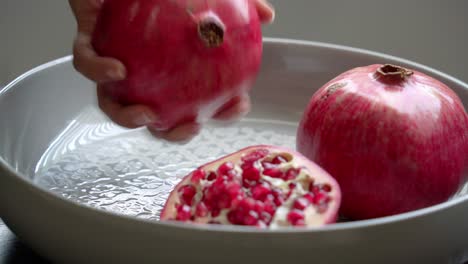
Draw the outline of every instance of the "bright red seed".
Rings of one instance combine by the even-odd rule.
[[[211,216],[214,217],[216,217],[220,215],[220,211],[222,211],[218,208],[213,208],[211,212]]]
[[[328,184],[315,184],[317,185],[310,184],[309,189],[309,190],[315,194],[322,191],[325,192],[330,192],[331,190],[331,186]]]
[[[191,181],[192,183],[197,184],[203,179],[204,179],[206,175],[205,171],[201,169],[198,169],[194,171],[192,176]]]
[[[219,176],[229,175],[229,172],[234,169],[234,164],[231,162],[225,162],[220,167],[219,166],[217,171]]]
[[[290,169],[286,172],[284,176],[284,180],[292,180],[296,178],[299,174],[300,173],[300,169],[290,168],[292,169]]]
[[[194,186],[192,185],[185,185],[180,188],[179,191],[180,198],[183,203],[188,205],[192,205],[193,199],[196,193],[196,190]]]
[[[331,192],[331,186],[328,184],[322,184],[321,186],[321,190],[322,190],[326,192]]]
[[[278,167],[279,166],[268,161],[263,161],[261,164],[264,170],[266,170],[273,169]]]
[[[207,177],[208,182],[209,181],[212,181],[216,179],[217,177],[216,173],[214,172],[210,172]]]
[[[176,220],[185,221],[189,220],[191,217],[191,207],[185,204],[184,204],[177,206],[177,213]]]
[[[273,199],[274,197],[273,201],[277,207],[278,206],[279,206],[283,204],[284,200],[284,197],[283,199],[281,191],[274,189],[272,193],[273,195]]]
[[[271,163],[276,164],[280,164],[288,162],[288,159],[286,157],[279,155],[274,158],[273,159]]]
[[[208,209],[205,204],[205,203],[202,202],[200,203],[196,206],[195,215],[198,217],[206,217],[208,214]]]
[[[245,163],[253,163],[258,160],[266,156],[269,152],[267,149],[258,149],[256,150],[251,152],[242,157],[241,160]]]
[[[330,201],[330,197],[326,194],[322,192],[319,193],[317,193],[314,197],[314,201],[312,202],[316,205],[320,205],[328,203]]]
[[[252,197],[256,200],[258,200],[264,202],[267,198],[268,195],[271,194],[271,190],[268,184],[264,183],[256,185],[252,189]]]
[[[314,204],[315,199],[315,195],[310,193],[308,193],[304,195],[303,198],[307,199],[309,202],[310,203]]]
[[[244,220],[244,224],[249,226],[253,226],[257,225],[259,219],[259,215],[256,211],[252,210],[250,210],[246,216]]]
[[[274,203],[273,201],[267,201],[269,200],[265,201],[264,206],[264,212],[265,212],[271,215],[272,217],[275,214],[277,207]]]
[[[287,220],[293,225],[298,225],[303,224],[304,220],[304,216],[303,212],[302,212],[298,210],[293,210],[287,214]]]
[[[279,168],[273,167],[275,168],[270,168],[264,169],[263,174],[269,176],[273,178],[283,178],[283,173]]]
[[[253,166],[251,166],[244,169],[242,175],[244,181],[256,181],[260,180],[260,170],[257,168]]]
[[[309,205],[309,201],[305,198],[301,197],[301,198],[296,199],[293,204],[293,207],[294,209],[303,210]]]

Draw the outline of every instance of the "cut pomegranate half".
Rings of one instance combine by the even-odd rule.
[[[246,148],[199,167],[181,180],[169,196],[161,215],[163,221],[171,220],[207,224],[241,225],[272,229],[290,226],[319,226],[335,222],[341,201],[341,193],[337,182],[326,172],[317,165],[295,151],[281,147],[265,145],[259,145]]]

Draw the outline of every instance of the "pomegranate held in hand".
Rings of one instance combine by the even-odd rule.
[[[198,168],[183,179],[170,194],[161,215],[161,220],[172,220],[208,224],[244,225],[271,229],[289,226],[318,226],[335,222],[341,199],[341,195],[339,187],[335,180],[321,168],[298,153],[288,149],[274,146],[260,145],[245,148],[202,166]]]
[[[95,49],[99,55],[117,58],[126,66],[128,76],[125,80],[103,84],[112,97],[122,104],[147,104],[158,114],[159,122],[153,126],[160,130],[167,130],[184,122],[196,122],[201,123],[212,117],[217,111],[230,104],[232,98],[249,91],[259,71],[262,52],[262,39],[261,26],[256,8],[251,0],[219,0],[213,1],[195,0],[106,0],[103,5],[97,20],[92,42]]]
[[[445,201],[455,194],[464,182],[464,174],[468,152],[468,117],[460,100],[452,90],[441,82],[422,73],[393,65],[371,65],[364,67],[359,67],[343,73],[327,83],[313,95],[303,115],[297,134],[297,150],[334,176],[340,185],[343,194],[341,212],[344,216],[354,219],[365,219],[392,215],[426,207]]]

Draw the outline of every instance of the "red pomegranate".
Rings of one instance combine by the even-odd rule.
[[[201,123],[209,119],[220,109],[228,104],[233,97],[249,91],[259,71],[262,52],[262,39],[261,26],[256,9],[251,0],[219,0],[213,1],[194,0],[105,0],[97,20],[92,43],[98,54],[116,58],[123,62],[127,69],[127,79],[104,84],[105,88],[111,96],[123,104],[145,104],[152,107],[160,120],[154,127],[161,130],[167,130],[179,124],[193,121]]]
[[[341,199],[340,187],[333,178],[318,166],[296,152],[282,147],[263,145],[245,148],[200,167],[182,179],[169,196],[161,215],[161,220],[166,221],[171,220],[203,224],[217,224],[255,226],[261,228],[272,229],[290,226],[319,226],[335,222]]]
[[[343,196],[341,212],[344,216],[354,219],[365,219],[392,215],[426,207],[445,201],[455,194],[465,180],[466,162],[468,155],[468,116],[461,101],[451,89],[439,81],[422,73],[394,65],[378,65],[360,67],[346,71],[327,83],[313,95],[303,115],[297,134],[297,150],[323,168],[334,177],[340,185]]]

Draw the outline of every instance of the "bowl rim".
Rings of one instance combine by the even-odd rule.
[[[8,172],[3,177],[11,177],[30,190],[34,190],[37,194],[61,203],[67,206],[72,210],[85,210],[90,214],[95,214],[125,221],[130,224],[141,225],[148,225],[154,227],[184,229],[190,231],[213,232],[236,233],[252,233],[261,235],[288,234],[305,234],[360,229],[391,224],[395,224],[436,213],[464,202],[468,202],[468,195],[453,198],[448,201],[424,208],[408,212],[395,215],[372,219],[347,222],[341,222],[318,227],[304,227],[286,228],[274,230],[257,229],[252,227],[219,225],[192,225],[180,222],[162,221],[149,220],[98,209],[67,199],[49,191],[33,183],[26,175],[18,172],[0,156],[0,171]],[[419,68],[431,74],[438,75],[464,88],[468,91],[468,84],[454,77],[428,66],[409,60],[388,54],[355,47],[323,42],[287,38],[263,37],[264,45],[272,45],[306,47],[353,53],[365,56],[379,57],[383,59],[398,61],[416,68]],[[67,55],[37,66],[18,76],[0,90],[0,97],[19,83],[28,78],[46,69],[48,69],[68,63],[73,60],[73,55]]]

